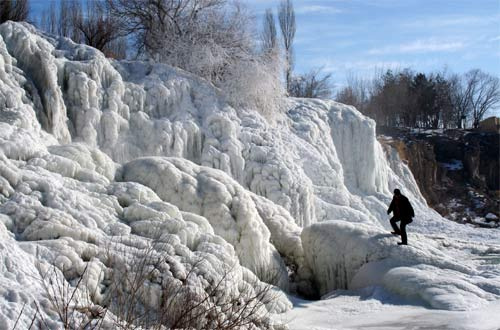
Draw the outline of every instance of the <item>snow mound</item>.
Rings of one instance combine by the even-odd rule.
[[[342,221],[327,221],[305,228],[302,233],[302,238],[306,260],[313,271],[315,280],[320,290],[320,294],[325,294],[335,289],[356,289],[376,285],[383,286],[393,292],[409,298],[418,298],[434,308],[449,310],[471,310],[484,305],[488,302],[499,299],[499,275],[493,276],[489,269],[481,271],[476,269],[472,260],[463,260],[464,254],[452,258],[450,253],[459,253],[445,241],[439,242],[420,234],[410,234],[408,247],[395,245],[397,238],[391,234],[376,228],[362,224],[355,224]]]
[[[163,200],[177,206],[180,210],[200,215],[208,221],[214,232],[233,246],[242,265],[257,273],[266,270],[276,270],[282,275],[279,281],[281,287],[287,288],[287,273],[285,265],[278,252],[277,247],[282,255],[287,256],[290,260],[303,261],[302,251],[300,243],[298,227],[292,222],[273,224],[275,218],[264,215],[264,220],[261,214],[272,213],[277,213],[276,206],[270,203],[262,203],[261,200],[246,190],[222,171],[196,165],[186,159],[172,158],[140,158],[124,164],[119,180],[137,182],[149,187]],[[266,226],[277,227],[273,236]],[[270,243],[271,236],[276,247]]]
[[[97,170],[110,168],[104,165],[107,157],[90,157],[101,153],[79,144],[79,162],[72,160],[73,145],[63,149],[49,147],[44,153],[25,161],[10,160],[0,151],[2,185],[0,200],[0,226],[2,238],[2,268],[0,280],[0,295],[3,300],[0,318],[7,328],[12,328],[22,305],[26,304],[20,324],[28,325],[36,310],[35,301],[50,309],[47,293],[42,286],[44,276],[53,264],[65,280],[71,282],[85,274],[86,290],[97,293],[92,296],[92,304],[101,305],[110,284],[118,269],[121,274],[134,271],[135,264],[147,261],[147,266],[156,269],[144,285],[149,285],[147,298],[141,303],[151,309],[159,308],[162,298],[163,286],[170,284],[169,279],[185,280],[188,273],[194,273],[189,279],[193,287],[208,288],[210,283],[217,281],[220,274],[231,271],[225,283],[229,294],[237,294],[243,290],[257,290],[260,281],[245,268],[241,267],[233,246],[221,237],[215,234],[212,225],[205,217],[179,208],[163,200],[149,188],[133,182],[111,182]],[[290,308],[290,302],[281,294],[273,293],[278,298],[268,308],[273,311],[282,311]],[[269,258],[277,253],[272,245],[268,244]],[[22,295],[28,276],[30,282],[28,294]],[[284,267],[282,260],[275,256],[276,267]],[[289,279],[283,275],[281,285],[285,288]],[[48,320],[57,321],[56,315],[48,314]],[[258,229],[269,235],[263,224]],[[67,157],[53,155],[48,150],[62,154]],[[149,253],[146,260],[140,258],[144,253]],[[155,258],[162,259],[161,263],[154,262]],[[95,170],[84,169],[84,165]],[[269,268],[262,266],[261,271]]]

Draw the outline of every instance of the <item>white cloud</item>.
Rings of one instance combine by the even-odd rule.
[[[397,45],[392,45],[379,48],[374,48],[369,50],[367,54],[374,55],[391,54],[398,53],[396,54],[419,53],[444,52],[451,52],[459,50],[465,48],[466,44],[462,41],[443,41],[432,39],[425,40],[418,40],[408,43]]]
[[[295,9],[296,14],[306,14],[310,13],[319,14],[335,14],[343,12],[339,9],[332,6],[322,5],[307,5],[303,6],[300,6]]]

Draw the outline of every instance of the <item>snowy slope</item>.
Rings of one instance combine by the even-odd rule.
[[[256,289],[274,273],[274,283],[286,292],[320,295],[335,289],[354,289],[376,285],[408,299],[417,299],[435,308],[454,310],[473,309],[500,298],[500,268],[480,257],[500,252],[500,231],[470,228],[446,221],[427,207],[407,166],[402,163],[394,150],[384,150],[375,138],[375,123],[352,108],[332,101],[289,99],[283,101],[283,111],[270,121],[253,109],[235,109],[226,103],[218,90],[205,81],[170,66],[137,62],[113,62],[94,49],[41,34],[29,25],[8,22],[0,26],[0,259],[0,328],[11,328],[25,303],[21,324],[29,324],[38,306],[48,322],[57,323],[40,278],[53,264],[63,280],[74,286],[84,272],[92,304],[102,305],[115,269],[131,272],[141,250],[166,257],[165,263],[147,265],[156,269],[146,289],[148,298],[140,303],[153,311],[158,305],[165,285],[175,279],[182,283],[190,273],[188,287],[205,290],[228,268],[233,272],[226,284],[228,295]],[[395,238],[385,236],[388,223],[385,211],[396,186],[413,202],[417,216],[410,229],[410,247],[395,247]],[[290,309],[292,305],[281,291],[269,311],[278,313]]]

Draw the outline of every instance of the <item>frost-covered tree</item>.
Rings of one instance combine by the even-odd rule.
[[[28,18],[29,12],[29,0],[0,0],[0,24],[4,22],[9,20],[14,21],[24,21]]]
[[[233,105],[256,107],[265,113],[276,106],[267,102],[283,94],[275,85],[279,80],[279,74],[274,75],[278,61],[275,54],[262,54],[256,51],[255,37],[252,30],[253,22],[252,17],[243,5],[237,2],[229,2],[224,0],[107,0],[107,4],[112,16],[122,18],[120,25],[123,33],[134,37],[138,54],[153,60],[181,68],[204,78],[221,88]],[[262,86],[270,87],[265,90]],[[272,97],[269,93],[276,93]]]
[[[293,43],[296,31],[295,10],[294,12],[293,4],[291,0],[282,0],[279,6],[278,14],[279,22],[285,53],[285,74],[286,88],[288,92],[290,91],[294,61],[293,47]]]
[[[275,51],[278,46],[277,32],[276,28],[275,21],[272,9],[268,8],[265,13],[263,24],[263,29],[261,35],[262,50],[265,52]]]
[[[221,82],[220,86],[225,92],[227,100],[234,106],[255,109],[268,118],[272,117],[279,109],[281,99],[284,94],[282,83],[280,79],[281,67],[280,58],[278,52],[271,52],[258,56],[249,57],[228,67],[228,72],[226,78]]]
[[[138,53],[153,59],[176,66],[204,77],[214,82],[221,79],[225,68],[238,58],[250,53],[253,42],[249,27],[249,17],[243,7],[236,3],[229,4],[224,0],[107,0],[108,7],[114,17],[122,17],[120,26],[124,34],[133,36]]]

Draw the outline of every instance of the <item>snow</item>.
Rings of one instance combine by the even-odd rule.
[[[399,246],[395,244],[398,239],[385,231],[370,226],[339,221],[327,221],[305,228],[302,233],[302,237],[306,259],[314,274],[321,296],[335,289],[357,289],[369,286],[378,285],[403,297],[417,298],[427,305],[437,309],[454,310],[468,310],[478,308],[498,298],[498,290],[494,288],[499,284],[500,277],[486,278],[477,284],[476,276],[486,276],[459,259],[453,258],[442,246],[424,235],[409,235],[409,246]],[[452,250],[449,246],[446,250]]]
[[[485,217],[485,218],[490,221],[494,220],[492,221],[498,220],[498,216],[492,213],[488,213]]]
[[[256,200],[252,199],[250,194],[224,172],[198,166],[184,159],[157,157],[155,158],[141,158],[124,164],[119,180],[137,182],[149,187],[163,200],[176,206],[182,211],[200,215],[208,221],[216,234],[220,236],[234,247],[242,265],[257,273],[262,269],[272,269],[277,270],[282,274],[286,274],[286,268],[276,249],[270,242],[271,235],[259,213],[255,205]],[[278,281],[284,289],[288,286],[286,276]],[[143,218],[142,213],[138,218]],[[275,241],[280,239],[276,236]]]
[[[275,284],[275,303],[266,305],[267,311],[285,316],[301,314],[301,304],[320,310],[342,306],[338,312],[339,327],[356,327],[347,318],[359,303],[360,291],[374,286],[384,295],[375,303],[361,303],[360,314],[378,308],[399,315],[432,315],[438,323],[446,315],[460,316],[493,306],[500,297],[500,268],[490,257],[500,254],[500,229],[466,227],[446,220],[428,208],[408,167],[402,162],[394,149],[385,149],[376,141],[374,121],[360,114],[355,108],[327,100],[285,99],[274,118],[265,118],[255,109],[230,107],[215,87],[198,77],[165,65],[140,62],[108,60],[98,50],[42,34],[30,25],[8,22],[0,26],[0,259],[0,328],[11,328],[24,305],[18,328],[27,328],[37,308],[54,329],[59,322],[49,303],[41,274],[55,266],[52,276],[73,287],[83,275],[85,289],[78,293],[94,307],[102,305],[110,283],[119,274],[133,273],[144,252],[165,260],[160,264],[147,264],[153,275],[144,284],[141,305],[151,310],[157,309],[166,285],[186,281],[186,274],[194,273],[187,286],[194,291],[206,290],[229,269],[233,270],[225,283],[226,295],[259,290],[264,280]],[[397,186],[413,203],[417,217],[408,228],[410,246],[400,248],[391,234],[386,209]],[[298,301],[287,294],[325,295],[333,291],[339,295],[315,302]],[[313,313],[302,322],[292,321],[291,328],[312,322],[319,328],[328,328],[329,318],[310,319]],[[391,299],[400,299],[401,305],[390,306]],[[109,319],[118,306],[110,305]]]
[[[294,307],[290,312],[280,316],[279,320],[289,325],[290,330],[300,330],[305,329],[322,330],[387,329],[396,330],[413,329],[442,329],[465,330],[498,330],[498,320],[495,316],[500,307],[500,300],[484,308],[465,312],[435,310],[422,307],[409,301],[405,301],[387,293],[379,287],[370,287],[360,292],[340,291],[324,300],[310,301],[293,298]]]
[[[476,224],[484,227],[488,227],[493,228],[498,227],[498,225],[495,221],[491,221],[494,219],[490,219],[486,218],[486,219],[480,217],[476,217],[472,219],[472,222]]]

